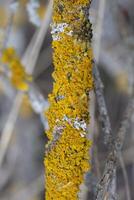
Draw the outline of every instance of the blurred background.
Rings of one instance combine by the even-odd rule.
[[[40,200],[44,199],[44,174],[45,174],[43,165],[45,146],[47,142],[44,129],[44,124],[47,125],[33,107],[26,93],[21,98],[21,102],[17,108],[20,98],[16,98],[18,92],[12,86],[6,77],[2,75],[0,67],[0,146],[0,200]],[[95,58],[98,62],[101,76],[104,86],[104,93],[112,126],[113,134],[116,135],[124,112],[133,89],[134,73],[134,0],[106,0],[108,1],[93,0],[90,9],[90,19],[93,25],[93,46]],[[53,81],[51,75],[54,70],[52,60],[52,50],[51,46],[52,40],[49,24],[51,20],[51,12],[49,6],[49,1],[43,0],[22,0],[16,1],[0,0],[0,47],[1,49],[7,33],[6,42],[6,46],[14,47],[21,58],[29,58],[29,52],[35,48],[34,43],[42,26],[45,33],[40,36],[41,45],[38,49],[37,58],[32,66],[32,73],[35,86],[40,93],[44,98],[47,106],[47,99],[48,95],[52,90],[52,85]],[[116,185],[118,197],[122,200],[130,200],[134,199],[134,158],[134,115],[133,113],[123,148],[123,157],[127,174],[130,197],[126,196],[126,183],[122,171],[122,167],[118,166]],[[93,140],[94,142],[92,153],[93,156],[92,161],[93,165],[92,169],[95,179],[89,178],[87,185],[83,188],[84,194],[82,199],[94,199],[89,198],[90,194],[101,176],[103,171],[107,153],[103,143],[104,137],[99,122],[95,100],[93,104],[94,116]],[[36,100],[34,106],[38,108],[40,106]],[[30,51],[27,50],[31,44]]]

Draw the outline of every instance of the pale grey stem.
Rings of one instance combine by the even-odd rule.
[[[49,3],[46,14],[45,14],[43,22],[38,33],[35,41],[32,47],[32,49],[28,57],[28,61],[26,63],[24,59],[23,61],[23,64],[26,66],[28,74],[32,74],[33,71],[37,61],[40,51],[42,44],[47,32],[50,22],[52,14],[53,6],[53,0],[50,0]]]
[[[96,200],[103,200],[107,192],[110,187],[110,185],[113,179],[114,173],[115,169],[116,171],[118,156],[118,152],[121,152],[124,141],[125,135],[126,135],[129,124],[129,121],[134,110],[133,108],[134,104],[134,101],[133,96],[129,103],[126,110],[124,117],[124,119],[121,124],[120,128],[117,134],[117,137],[113,144],[113,146],[106,163],[105,165],[105,169],[102,177],[98,185],[97,190]],[[126,180],[126,172],[124,173],[125,177],[124,177]],[[122,159],[122,163],[124,167],[124,163],[124,162]],[[122,169],[125,170],[124,168]]]
[[[102,127],[104,134],[104,143],[110,146],[111,148],[112,144],[112,135],[110,119],[109,118],[107,109],[103,92],[103,85],[100,77],[99,72],[96,66],[95,66],[93,70],[93,74],[95,83],[95,87],[96,99],[98,104],[100,116],[100,120],[102,125]],[[95,32],[96,33],[93,45],[94,49],[94,53],[96,62],[97,64],[99,63],[99,59],[101,46],[101,39],[103,27],[104,16],[106,3],[106,0],[103,0],[99,2],[98,19],[98,21]],[[110,193],[111,193],[110,189],[109,192]],[[99,198],[101,199],[100,196]],[[115,187],[114,189],[116,189]]]
[[[2,86],[4,92],[10,100],[12,100],[16,94],[16,91],[12,86],[7,76],[2,73],[0,76],[0,83]]]
[[[104,135],[105,133],[104,139],[104,144],[111,143],[111,134],[112,136],[111,130],[111,126],[108,114],[104,97],[103,92],[103,86],[97,66],[94,66],[93,70],[93,74],[95,82],[95,89],[96,97],[99,109],[100,115],[100,119],[103,127]],[[104,16],[106,4],[106,0],[103,0],[99,2],[98,14],[98,18],[97,25],[95,31],[94,31],[96,35],[94,36],[93,45],[94,52],[95,58],[95,62],[98,66],[99,60],[100,51],[101,45],[101,41],[103,26]]]
[[[107,196],[108,198],[107,199],[112,199],[117,197],[115,197],[116,195],[115,193],[116,187],[113,192],[113,190],[111,192],[111,188],[113,189],[112,185],[113,182],[115,178],[116,165],[117,161],[116,155],[116,151],[113,150],[110,154],[107,160],[104,171],[103,175],[97,187],[97,189],[96,200],[103,200],[107,198],[105,197]],[[114,192],[114,197],[113,198],[113,194]],[[110,190],[110,194],[109,192]]]
[[[48,102],[43,96],[37,87],[32,83],[31,85],[30,83],[30,87],[28,93],[29,99],[32,107],[36,114],[37,113],[40,117],[40,119],[44,128],[44,129],[48,129],[48,125],[47,120],[45,117],[44,111],[45,112],[47,110],[49,106]]]
[[[95,87],[96,99],[98,104],[100,116],[100,120],[102,125],[102,127],[104,134],[104,143],[112,147],[112,135],[110,119],[109,118],[107,109],[103,92],[103,85],[96,65],[93,70],[93,74],[95,83]],[[100,50],[101,44],[101,40],[103,25],[106,2],[106,0],[102,0],[99,4],[98,19],[98,24],[97,24],[95,32],[96,32],[96,35],[93,46],[94,46],[94,52],[95,58],[97,65],[99,62]],[[98,198],[96,199],[105,199],[99,195],[104,193],[99,192],[101,193],[98,193]],[[104,186],[105,188],[107,184],[104,180],[103,188]],[[110,176],[112,181],[113,181],[113,177]],[[104,179],[105,181],[105,171],[104,173]],[[111,193],[111,190],[109,190],[109,193]],[[116,190],[115,186],[114,189]],[[112,171],[111,169],[110,172]],[[108,173],[106,176],[107,177]],[[110,198],[111,200],[111,197]]]
[[[95,65],[94,64],[93,72],[95,88],[96,99],[98,106],[100,116],[99,120],[100,119],[102,127],[102,129],[104,133],[104,143],[109,145],[110,144],[109,148],[110,146],[111,148],[112,142],[112,134],[111,125],[107,109],[104,96],[103,89],[103,84],[101,80],[100,74],[97,66]]]
[[[129,125],[130,121],[130,119],[134,111],[134,98],[133,95],[129,101],[128,105],[124,114],[124,117],[120,125],[120,127],[117,135],[117,139],[115,141],[115,146],[116,150],[120,152],[122,149],[126,135]]]
[[[29,44],[28,45],[28,46],[25,51],[22,59],[22,63],[25,67],[26,64],[31,51],[32,51],[33,47],[37,37],[39,29],[38,31],[37,29],[32,37],[32,39],[31,39]]]
[[[98,150],[97,145],[94,144],[94,153],[95,151],[94,155],[94,159],[96,171],[97,177],[98,178],[100,179],[101,175],[100,168],[99,158],[98,160],[99,156],[98,158]]]
[[[13,105],[9,115],[8,119],[4,128],[1,135],[0,142],[0,168],[2,164],[2,163],[6,153],[9,143],[10,142],[14,127],[15,123],[17,119],[20,108],[22,102],[22,98],[23,94],[19,92],[18,93],[18,94],[15,99],[13,103]]]
[[[95,96],[94,91],[90,91],[89,94],[89,108],[88,108],[90,116],[90,122],[88,128],[88,133],[89,131],[88,137],[91,137],[89,139],[93,141],[94,130],[95,126]]]
[[[97,25],[95,31],[96,35],[94,39],[93,45],[95,58],[97,65],[99,61],[100,50],[101,44],[101,40],[103,25],[104,14],[105,12],[106,0],[102,0],[100,1],[99,2],[98,17]]]

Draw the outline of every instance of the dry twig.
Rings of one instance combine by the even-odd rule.
[[[129,103],[126,109],[126,110],[123,121],[122,120],[121,125],[117,135],[117,137],[114,142],[112,146],[112,149],[108,157],[107,161],[105,165],[105,169],[102,177],[98,185],[97,190],[96,200],[103,200],[105,195],[109,188],[116,170],[117,164],[118,159],[121,153],[122,148],[124,141],[125,135],[126,135],[129,123],[129,121],[133,112],[134,101],[133,96]],[[125,161],[121,160],[121,167],[123,167],[123,169],[124,179],[127,180],[126,185],[126,190],[128,199],[132,199],[130,197],[129,187],[128,184],[128,180],[126,170],[124,167],[124,162]]]
[[[93,69],[94,82],[95,88],[96,99],[98,106],[100,116],[99,120],[100,119],[102,127],[102,129],[104,133],[104,143],[111,146],[112,142],[112,133],[110,121],[108,114],[107,108],[106,105],[104,96],[103,91],[103,89],[104,87],[100,77],[99,71],[97,66],[95,65]]]

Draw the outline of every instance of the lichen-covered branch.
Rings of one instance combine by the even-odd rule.
[[[54,51],[53,58],[55,69],[53,75],[54,80],[53,91],[49,96],[50,107],[47,113],[49,128],[47,135],[49,139],[49,143],[47,149],[47,153],[45,158],[46,176],[46,200],[55,199],[55,200],[62,199],[69,199],[74,200],[78,199],[79,186],[84,180],[84,175],[90,168],[90,162],[89,149],[91,146],[91,142],[87,138],[89,118],[90,119],[88,108],[89,98],[89,91],[91,91],[93,87],[92,68],[92,58],[91,36],[92,36],[91,29],[91,25],[88,18],[90,0],[72,0],[68,1],[64,0],[55,0],[54,5],[52,29],[53,44],[52,44]]]

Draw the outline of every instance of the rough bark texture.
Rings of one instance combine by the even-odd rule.
[[[89,4],[90,4],[89,0],[72,0],[68,1],[64,0],[55,0],[54,4],[53,21],[52,25],[53,47],[54,50],[53,59],[55,69],[53,75],[54,80],[53,91],[49,98],[50,107],[47,113],[47,116],[49,124],[49,128],[47,135],[50,140],[47,147],[47,153],[45,158],[46,176],[46,200],[54,199],[59,200],[69,199],[74,200],[78,199],[79,186],[84,180],[84,175],[90,168],[90,162],[89,149],[91,146],[91,142],[87,138],[87,132],[89,120],[89,113],[88,109],[89,97],[89,91],[91,91],[93,87],[92,70],[92,58],[91,35],[92,37],[91,25],[88,18]]]

